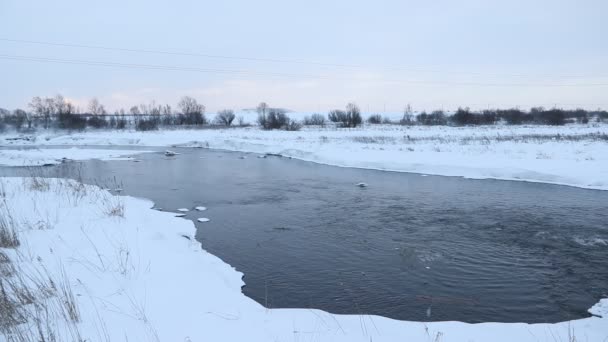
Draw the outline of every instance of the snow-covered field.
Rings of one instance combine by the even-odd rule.
[[[358,315],[334,315],[319,310],[299,309],[266,309],[241,293],[242,275],[218,258],[204,251],[194,237],[195,229],[194,222],[176,217],[174,213],[151,210],[153,204],[148,200],[115,196],[94,186],[83,185],[71,180],[32,178],[0,178],[0,231],[15,230],[20,244],[17,248],[0,248],[0,272],[4,286],[0,301],[2,335],[0,340],[49,340],[49,333],[55,334],[56,341],[347,341],[603,341],[608,338],[608,299],[603,299],[589,311],[598,316],[554,324],[523,324],[439,322],[430,323],[398,321],[382,317]],[[13,338],[19,333],[30,334],[30,339]]]
[[[0,144],[4,146],[37,145],[107,145],[170,146],[174,145],[204,147],[258,153],[275,153],[304,160],[333,165],[474,178],[488,178],[553,183],[593,189],[608,190],[608,125],[596,123],[587,125],[577,124],[562,126],[491,126],[471,127],[370,125],[354,129],[322,128],[307,128],[297,132],[275,131],[263,131],[256,127],[224,129],[182,130],[164,130],[152,132],[122,131],[118,132],[96,131],[69,134],[62,132],[41,134],[37,136],[21,136],[11,133],[0,138]],[[0,149],[0,163],[19,163],[11,160],[11,154],[20,153]],[[72,158],[68,150],[67,157]]]

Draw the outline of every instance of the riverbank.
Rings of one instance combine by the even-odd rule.
[[[357,315],[334,315],[319,310],[297,309],[266,309],[241,293],[242,275],[218,258],[204,251],[194,238],[195,228],[191,221],[176,217],[174,213],[153,210],[151,201],[123,196],[115,196],[95,186],[83,185],[71,180],[36,178],[0,178],[4,231],[15,231],[14,239],[3,239],[6,248],[1,248],[3,279],[10,289],[4,299],[4,317],[13,317],[2,321],[5,340],[9,340],[7,333],[35,336],[52,333],[59,340],[113,341],[125,338],[132,341],[218,340],[279,341],[313,339],[319,341],[514,341],[602,341],[608,337],[608,300],[604,299],[589,311],[598,316],[554,324],[522,324],[439,322],[431,323],[398,321],[377,316]],[[6,246],[6,241],[18,242]]]
[[[559,184],[591,189],[608,190],[608,125],[596,123],[587,125],[577,124],[562,126],[508,126],[504,125],[473,127],[371,125],[355,129],[312,127],[297,132],[275,131],[264,131],[256,127],[192,130],[164,130],[148,132],[124,131],[91,131],[75,133],[59,132],[43,132],[37,135],[6,134],[0,137],[0,145],[8,147],[56,145],[75,146],[187,146],[257,153],[271,153],[330,165],[482,179],[486,178]],[[9,157],[7,150],[0,150],[0,163],[5,163]]]

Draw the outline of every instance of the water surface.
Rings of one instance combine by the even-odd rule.
[[[162,153],[142,154],[139,162],[117,161],[90,161],[46,167],[44,173],[70,177],[81,176],[86,182],[108,184],[118,181],[125,194],[148,198],[166,210],[202,205],[209,209],[204,212],[191,211],[186,218],[209,217],[211,222],[197,223],[197,236],[204,248],[246,274],[244,293],[267,307],[280,308],[316,308],[343,314],[374,314],[405,320],[434,321],[440,320],[522,322],[553,322],[589,316],[585,311],[608,293],[608,192],[536,183],[468,179],[333,167],[279,157],[258,158],[255,154],[236,153],[183,148],[177,157],[165,157]],[[0,168],[1,175],[31,172],[22,168]],[[359,182],[369,183],[367,189],[354,186]]]

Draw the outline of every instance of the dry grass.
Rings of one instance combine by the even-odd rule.
[[[109,216],[118,217],[124,218],[125,212],[125,208],[123,203],[114,203],[109,206],[106,210],[106,214]]]
[[[0,213],[0,248],[15,248],[19,247],[20,243],[17,233],[12,223],[12,221],[8,215],[4,215],[4,213]]]

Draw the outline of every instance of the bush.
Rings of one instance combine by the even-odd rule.
[[[349,103],[346,107],[346,111],[338,110],[334,110],[328,113],[328,119],[335,123],[339,123],[343,127],[355,127],[362,123],[362,119],[359,108],[354,103]]]
[[[220,110],[216,115],[215,119],[216,123],[221,124],[226,126],[230,126],[234,120],[235,116],[234,111],[230,110]]]
[[[26,112],[20,109],[17,109],[12,112],[12,114],[8,113],[3,116],[3,121],[6,125],[10,125],[14,127],[16,130],[20,130],[23,126],[24,124],[27,120],[28,116]]]
[[[86,118],[79,114],[64,113],[60,113],[57,118],[59,128],[66,129],[72,129],[81,130],[85,129],[87,122]]]
[[[506,110],[497,110],[497,114],[498,118],[505,120],[507,124],[513,125],[517,125],[521,124],[525,122],[531,121],[531,115],[528,115],[518,109],[510,109]]]
[[[415,123],[415,118],[413,114],[409,113],[404,113],[403,117],[400,119],[399,124],[404,125],[414,125]]]
[[[99,129],[100,128],[104,128],[108,126],[108,122],[106,121],[105,117],[97,115],[95,115],[88,118],[87,123],[88,126]]]
[[[543,124],[552,125],[565,125],[565,115],[563,110],[557,109],[550,109],[552,110],[543,111],[538,113],[538,117],[535,117],[535,122]]]
[[[121,117],[116,119],[116,126],[114,126],[118,129],[125,129],[127,125],[127,121],[124,116],[123,114]]]
[[[258,118],[258,122],[263,129],[269,130],[274,129],[297,130],[301,129],[301,125],[295,121],[290,119],[286,114],[284,110],[280,109],[274,109],[270,108],[272,109],[268,109],[268,114],[259,114]]]
[[[451,117],[451,121],[456,125],[462,126],[463,125],[471,125],[476,123],[476,119],[474,114],[470,112],[469,108],[458,108],[457,112]]]
[[[328,113],[328,119],[332,122],[339,124],[340,124],[344,127],[348,127],[348,119],[345,111],[339,110],[333,110]]]
[[[156,130],[158,129],[159,121],[157,118],[153,117],[148,117],[150,118],[139,118],[136,123],[136,130],[141,131],[145,131]]]
[[[305,117],[303,123],[307,126],[324,126],[325,124],[325,118],[323,115],[319,114],[312,114],[310,117],[308,116]]]
[[[374,114],[368,117],[367,121],[370,124],[380,124],[382,123],[382,119],[381,115],[378,114]]]
[[[358,106],[352,103],[349,103],[346,108],[346,113],[349,120],[349,124],[351,127],[355,127],[361,124],[362,122],[362,118],[360,112],[360,110]]]
[[[420,124],[425,125],[446,125],[447,123],[447,119],[443,111],[439,110],[433,112],[430,114],[425,113],[427,112],[423,112],[416,117],[416,119]]]
[[[180,124],[191,125],[203,125],[207,123],[205,115],[205,106],[199,103],[193,98],[188,96],[184,96],[179,100],[178,106],[181,110],[182,114],[178,116],[178,120]]]
[[[284,129],[288,131],[297,131],[301,129],[302,128],[302,124],[292,119],[288,119],[288,123],[284,126]]]

